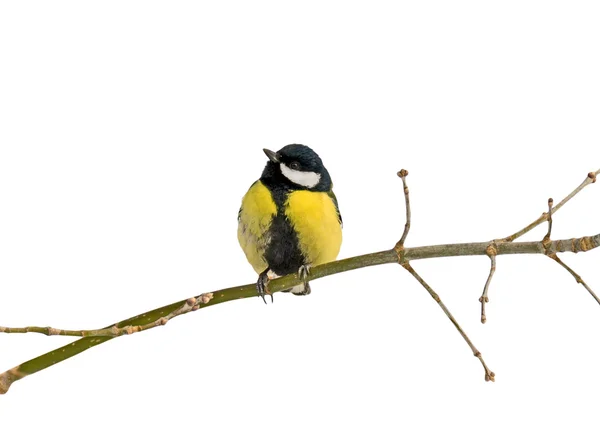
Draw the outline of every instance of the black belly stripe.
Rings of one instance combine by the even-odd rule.
[[[273,219],[269,231],[270,241],[266,248],[264,256],[269,268],[278,275],[284,275],[297,272],[300,267],[306,263],[299,246],[298,237],[289,220],[284,213],[284,206],[290,189],[280,184],[274,184],[269,181],[262,180],[265,186],[269,189],[278,210],[277,214]]]

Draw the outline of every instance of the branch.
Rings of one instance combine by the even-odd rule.
[[[406,220],[404,230],[400,240],[399,241],[397,246],[403,246],[409,232],[411,224],[411,214],[409,194],[409,190],[407,185],[406,178],[408,175],[408,170],[403,169],[396,174],[402,179],[403,185],[403,191],[405,198]]]
[[[486,281],[482,295],[479,299],[481,303],[481,322],[485,323],[487,319],[485,313],[485,305],[489,300],[487,293],[496,268],[496,262],[494,250],[497,250],[497,244],[511,242],[527,233],[540,224],[547,220],[548,222],[548,231],[543,240],[546,244],[549,240],[552,227],[552,214],[557,211],[588,185],[596,182],[597,175],[600,174],[600,170],[593,172],[589,172],[583,182],[568,195],[555,207],[553,207],[553,198],[548,199],[548,206],[549,210],[524,228],[513,234],[502,239],[492,240],[489,245],[490,249],[489,255],[491,262],[491,266],[489,275]],[[590,293],[598,300],[596,296],[587,285],[583,283]]]
[[[482,295],[479,299],[481,303],[481,323],[486,323],[485,304],[490,301],[487,295],[489,286],[496,269],[496,264],[497,246],[493,241],[486,249],[486,253],[489,257],[491,262],[491,266],[490,271],[483,290]]]
[[[548,203],[548,230],[542,241],[546,249],[546,255],[555,261],[570,273],[575,279],[577,283],[582,284],[595,300],[600,305],[600,300],[593,290],[588,286],[579,274],[578,274],[560,259],[556,254],[556,253],[549,250],[547,246],[550,241],[552,226],[553,200],[552,198],[549,198]],[[593,178],[595,179],[595,175]]]
[[[207,304],[213,297],[213,293],[204,293],[197,297],[193,297],[188,299],[176,309],[166,315],[162,316],[158,319],[145,324],[133,324],[136,322],[130,322],[124,321],[104,328],[92,330],[72,330],[60,329],[49,327],[43,327],[33,326],[16,328],[4,327],[0,327],[0,332],[9,333],[40,333],[48,336],[53,335],[91,337],[108,337],[113,338],[125,335],[130,335],[136,332],[144,331],[159,326],[165,325],[170,319],[187,313],[191,311],[195,311],[200,308],[200,304]]]
[[[585,282],[580,275],[573,270],[566,264],[555,254],[552,254],[548,256],[553,259],[569,272],[575,279],[577,283],[582,284],[590,294],[596,301],[600,305],[600,299],[590,287]]]
[[[248,298],[256,296],[256,283],[243,285],[206,293],[161,307],[96,330],[68,330],[45,327],[32,326],[20,328],[0,327],[0,333],[22,333],[33,332],[49,335],[82,336],[80,339],[23,363],[0,374],[0,393],[6,393],[12,383],[105,342],[124,335],[128,335],[164,325],[172,318],[209,306],[234,300]],[[489,255],[489,242],[450,244],[405,248],[403,244],[398,244],[393,249],[349,258],[313,267],[305,281],[314,280],[338,273],[376,265],[395,263],[405,264],[414,260],[442,257],[478,255]],[[543,215],[523,230],[496,242],[496,254],[543,254],[567,252],[585,252],[600,246],[600,234],[578,238],[550,241],[514,242],[512,241],[547,219]],[[269,285],[270,290],[274,293],[289,289],[301,282],[297,274],[292,274],[272,280]],[[594,182],[596,173],[590,173],[585,181],[557,206],[553,209],[553,213],[587,185]],[[410,221],[408,217],[403,238],[406,239],[410,225]],[[487,376],[488,370],[480,356],[473,350],[484,366]],[[408,197],[408,188],[404,195]],[[409,208],[406,213],[410,217]]]
[[[401,238],[395,246],[395,251],[397,252],[401,266],[407,270],[427,291],[430,295],[438,304],[466,342],[475,356],[479,359],[484,369],[486,381],[495,381],[495,374],[487,366],[483,359],[481,354],[461,327],[457,321],[438,295],[413,268],[408,261],[405,260],[405,251],[404,244],[409,232],[411,224],[411,217],[409,191],[406,179],[409,172],[403,169],[397,174],[402,180],[405,199],[406,215],[406,224]]]
[[[495,373],[489,369],[483,359],[481,354],[471,341],[449,310],[442,301],[438,294],[430,287],[412,267],[407,261],[401,265],[410,272],[421,284],[438,304],[456,328],[471,349],[473,353],[480,361],[484,368],[486,381],[495,381]]]
[[[597,175],[600,175],[600,170],[593,172],[589,172],[585,180],[575,189],[558,204],[553,208],[552,212],[555,213],[557,211],[576,195],[584,188],[588,185],[596,182]],[[502,241],[511,242],[520,237],[548,219],[550,213],[543,213],[540,217],[521,230],[498,241]]]
[[[233,300],[256,297],[256,284],[252,283],[244,285],[206,293],[196,296],[197,304],[190,307],[187,299],[152,310],[103,328],[102,335],[86,336],[76,341],[21,364],[0,374],[0,394],[6,393],[12,383],[114,338],[131,334],[166,324],[171,318],[209,306]],[[394,249],[353,257],[313,267],[307,280],[311,281],[331,275],[360,268],[384,264],[397,263],[402,258],[406,261],[442,257],[477,255],[486,255],[487,242],[450,244],[405,248],[402,256]],[[585,252],[600,246],[600,234],[573,239],[551,241],[548,248],[557,252]],[[545,254],[544,245],[539,241],[531,242],[504,243],[498,246],[498,255],[507,254]],[[273,293],[280,292],[296,285],[301,281],[295,273],[271,281],[269,287]],[[58,329],[37,331],[30,329],[37,327],[14,328],[0,327],[0,332],[11,333],[40,332],[49,335],[66,335],[70,332],[79,332]],[[127,330],[129,326],[137,330]]]

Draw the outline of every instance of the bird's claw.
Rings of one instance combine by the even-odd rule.
[[[265,295],[269,295],[271,297],[271,301],[273,304],[273,294],[269,291],[268,286],[269,280],[268,273],[268,269],[260,273],[256,286],[258,295],[262,298],[265,304],[267,304],[265,297]]]
[[[299,268],[298,272],[298,276],[301,281],[302,281],[304,288],[303,293],[302,291],[301,295],[307,295],[311,293],[311,289],[309,283],[307,279],[310,274],[310,265],[303,265]]]

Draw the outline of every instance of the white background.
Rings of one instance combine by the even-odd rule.
[[[596,2],[296,2],[143,2],[6,2],[0,11],[0,326],[45,325],[69,328],[94,328],[203,292],[254,281],[256,277],[236,242],[236,216],[242,196],[264,167],[263,146],[274,150],[293,142],[308,144],[321,155],[333,178],[345,224],[341,258],[390,248],[398,240],[404,222],[399,168],[408,168],[414,220],[407,246],[490,240],[513,233],[545,211],[547,197],[562,198],[600,165],[600,14]],[[497,383],[485,383],[481,366],[430,296],[408,273],[393,265],[360,270],[315,281],[309,298],[280,294],[267,307],[258,298],[233,302],[175,319],[165,327],[110,342],[18,382],[0,400],[1,429],[158,429],[200,426],[204,429],[464,429],[597,429],[600,307],[568,273],[543,256],[499,257],[485,326],[479,323],[479,297],[490,265],[486,257],[437,259],[413,264],[439,293],[497,374]],[[590,186],[555,216],[555,239],[600,233],[600,185]],[[0,367],[2,371],[69,341],[35,334],[0,336]],[[600,291],[599,250],[563,258]],[[546,233],[544,225],[523,239],[538,240]]]

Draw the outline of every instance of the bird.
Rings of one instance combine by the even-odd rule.
[[[342,241],[342,219],[330,175],[318,154],[309,147],[301,144],[289,144],[275,152],[267,149],[263,150],[268,159],[260,178],[253,183],[244,196],[238,214],[238,241],[248,261],[259,276],[256,285],[258,295],[266,304],[265,294],[270,295],[272,303],[274,297],[267,287],[269,280],[296,272],[303,283],[285,291],[298,295],[309,295],[311,291],[307,278],[311,267],[335,260],[339,253]]]

